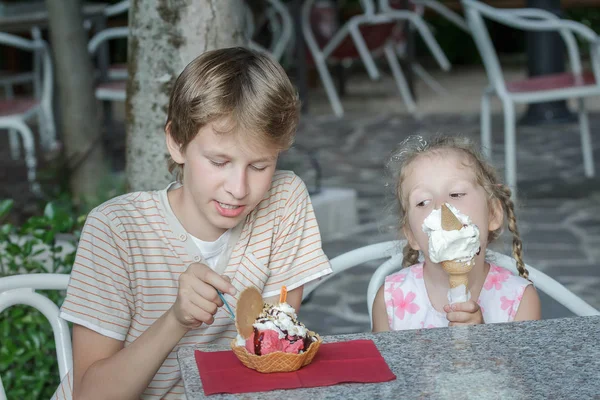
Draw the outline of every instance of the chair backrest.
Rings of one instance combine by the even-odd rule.
[[[88,43],[88,52],[92,55],[94,55],[98,49],[98,48],[103,42],[116,39],[127,39],[129,34],[129,27],[115,27],[105,29],[97,33],[92,37]]]
[[[27,305],[35,308],[41,312],[51,324],[54,335],[59,372],[61,380],[67,374],[72,367],[72,350],[70,332],[67,322],[59,317],[59,307],[45,296],[34,291],[37,290],[64,290],[68,287],[69,274],[25,274],[5,277],[0,278],[0,313],[13,305]],[[0,399],[6,397],[0,376]]]
[[[529,277],[536,287],[554,299],[570,311],[579,316],[583,316],[600,315],[600,312],[577,296],[561,284],[549,276],[529,265],[525,265],[529,273]],[[367,293],[369,316],[372,324],[372,309],[375,297],[379,289],[383,284],[386,276],[401,269],[403,257],[401,253],[397,253],[379,267],[372,276],[370,280]],[[516,261],[511,257],[491,250],[487,250],[486,255],[486,259],[497,265],[510,270],[513,274],[518,275],[518,271],[516,265]]]
[[[335,276],[349,269],[363,264],[367,262],[389,258],[401,251],[405,241],[387,241],[369,245],[355,249],[340,255],[330,260],[330,262],[333,273],[322,279],[306,286],[303,294],[303,298],[307,298],[316,288]]]
[[[128,11],[130,7],[130,1],[128,0],[124,0],[115,4],[108,6],[104,9],[104,15],[107,17],[111,17]]]
[[[48,44],[42,39],[40,29],[35,26],[32,30],[32,40],[27,39],[7,33],[0,32],[0,44],[21,50],[31,52],[33,56],[34,88],[35,95],[40,101],[43,107],[48,111],[52,109],[53,85],[53,67]]]

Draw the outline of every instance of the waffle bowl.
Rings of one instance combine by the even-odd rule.
[[[322,342],[321,337],[316,332],[309,331],[307,336],[313,339],[308,348],[302,352],[297,354],[280,351],[273,352],[265,355],[258,355],[248,352],[245,346],[238,345],[236,339],[231,341],[231,347],[234,353],[244,366],[255,370],[262,373],[289,372],[297,370],[311,363],[317,353]],[[236,327],[239,334],[245,340],[251,336],[254,330],[253,325],[263,308],[262,295],[253,287],[244,290],[240,295],[236,311]]]
[[[246,367],[250,368],[262,373],[288,372],[295,371],[311,363],[317,353],[322,341],[319,335],[309,332],[318,339],[312,342],[307,350],[300,354],[286,353],[279,351],[260,356],[249,353],[245,347],[236,345],[236,340],[232,340],[231,345],[233,352]]]

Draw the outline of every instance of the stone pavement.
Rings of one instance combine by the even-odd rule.
[[[578,124],[562,124],[531,127],[518,126],[518,173],[520,202],[517,211],[518,224],[524,244],[524,256],[526,262],[556,279],[597,309],[600,305],[600,178],[586,179],[583,173]],[[349,112],[339,121],[326,114],[318,115],[328,104],[316,94],[311,99],[312,105],[319,108],[302,120],[296,142],[300,147],[314,150],[323,169],[323,186],[350,187],[357,190],[360,222],[355,232],[341,233],[342,237],[324,243],[324,250],[330,258],[365,245],[398,238],[396,231],[391,199],[383,166],[384,161],[394,147],[411,133],[429,136],[437,134],[466,135],[479,142],[478,88],[471,86],[469,90],[462,89],[464,110],[459,113],[423,113],[418,119],[403,113],[390,82],[385,80],[369,90],[381,93],[376,98],[362,101],[370,105]],[[301,308],[301,319],[315,331],[325,334],[353,333],[371,329],[366,302],[367,284],[379,262],[355,268],[331,279],[317,288]],[[503,175],[503,125],[500,113],[493,118],[493,163]],[[543,318],[551,318],[572,315],[569,311],[542,293]],[[509,255],[511,235],[508,230],[492,248]],[[462,96],[446,96],[447,111],[456,112],[462,100]],[[600,141],[597,135],[592,135],[596,169],[600,171]],[[593,113],[591,117],[592,133],[600,131],[600,113]],[[314,175],[306,166],[300,173],[310,186]],[[350,109],[360,103],[355,93],[346,102]],[[299,153],[292,151],[286,158],[298,164]],[[350,90],[367,86],[366,79],[358,81]],[[429,94],[424,90],[423,108],[427,108]],[[388,102],[396,102],[397,111],[391,110]],[[460,80],[453,85],[460,86]]]

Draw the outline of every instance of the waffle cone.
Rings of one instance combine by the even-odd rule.
[[[473,261],[471,260],[467,262],[447,261],[442,262],[441,264],[444,270],[448,273],[449,277],[449,282],[450,288],[454,288],[463,285],[468,288],[468,274],[473,267]]]
[[[246,367],[250,368],[262,373],[288,372],[295,371],[306,365],[310,364],[317,353],[322,341],[319,335],[311,332],[310,334],[317,337],[317,341],[312,342],[307,350],[300,354],[286,353],[279,351],[264,355],[259,356],[248,352],[244,346],[237,346],[236,340],[232,340],[231,345],[233,352]]]

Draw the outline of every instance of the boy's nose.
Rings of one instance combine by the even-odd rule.
[[[225,183],[225,190],[232,195],[235,199],[240,200],[244,198],[248,195],[249,190],[246,171],[232,171]]]

